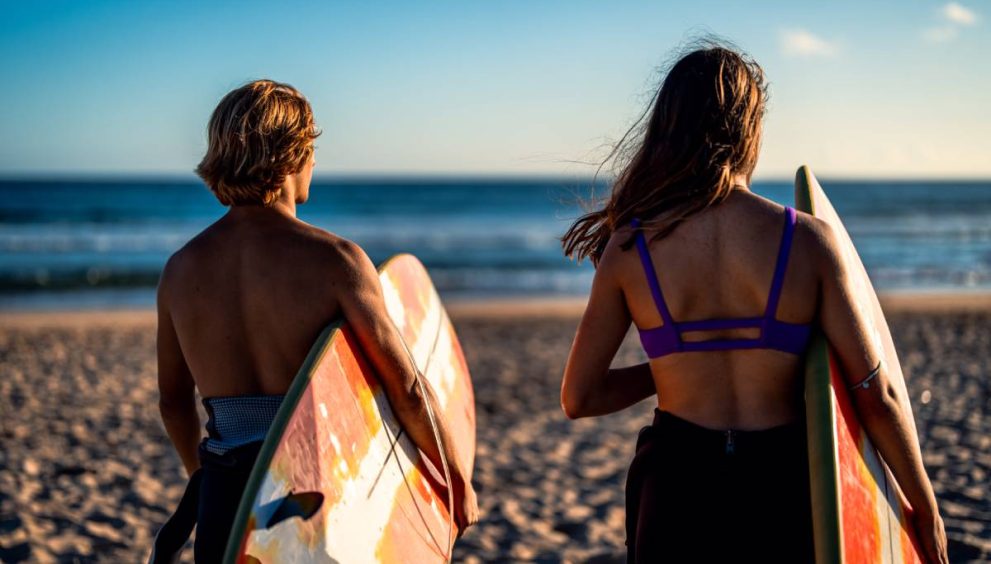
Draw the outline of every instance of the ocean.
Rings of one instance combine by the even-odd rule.
[[[449,299],[526,296],[543,297],[584,295],[589,289],[593,271],[588,262],[578,265],[562,257],[559,238],[580,211],[579,200],[592,195],[591,180],[414,178],[410,179],[316,179],[312,185],[310,201],[298,208],[299,218],[358,242],[376,263],[397,252],[412,252],[426,264],[442,296]],[[152,306],[159,271],[170,254],[225,212],[206,187],[192,178],[179,180],[0,180],[0,310],[84,309]],[[877,289],[892,291],[958,291],[991,290],[991,182],[939,181],[826,181],[822,183],[853,238]],[[753,191],[784,204],[793,202],[791,182],[756,182]],[[601,194],[607,189],[601,182],[594,188]]]

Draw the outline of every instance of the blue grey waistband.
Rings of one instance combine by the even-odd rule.
[[[206,426],[208,436],[204,443],[205,449],[216,454],[224,454],[234,448],[264,439],[284,399],[283,395],[258,395],[256,396],[236,396],[203,398],[203,403],[208,415]]]

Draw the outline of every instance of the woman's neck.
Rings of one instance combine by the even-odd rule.
[[[737,174],[732,177],[731,181],[731,185],[733,189],[741,190],[750,192],[750,180],[749,175]]]

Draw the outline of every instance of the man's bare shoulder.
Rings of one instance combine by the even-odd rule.
[[[194,267],[198,257],[207,251],[214,236],[217,224],[215,222],[197,234],[171,255],[165,263],[159,283],[160,287],[168,282],[168,280],[183,275],[184,271]]]
[[[192,238],[170,256],[167,260],[163,268],[159,281],[159,288],[160,292],[165,287],[169,285],[172,279],[183,276],[183,272],[190,268],[190,263],[194,262],[196,256],[205,245],[205,235],[208,230],[204,230]]]
[[[357,243],[339,235],[313,225],[301,222],[297,233],[301,243],[309,250],[319,255],[323,260],[346,267],[361,259],[366,257],[364,251]]]

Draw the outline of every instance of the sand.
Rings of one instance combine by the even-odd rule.
[[[157,417],[153,312],[120,312],[0,314],[0,562],[93,561],[134,562],[146,558],[154,532],[175,505],[184,485],[184,473]],[[577,301],[452,304],[450,308],[475,380],[479,433],[475,477],[483,518],[456,546],[455,561],[623,562],[625,558],[623,486],[637,431],[651,419],[649,401],[610,417],[572,422],[562,415],[558,402],[560,376],[582,304]],[[907,374],[925,457],[945,518],[952,562],[991,559],[991,505],[987,486],[991,469],[991,383],[986,367],[991,354],[991,307],[983,301],[900,297],[900,301],[886,300],[893,332]],[[643,355],[631,339],[621,351],[618,364],[639,362]]]

